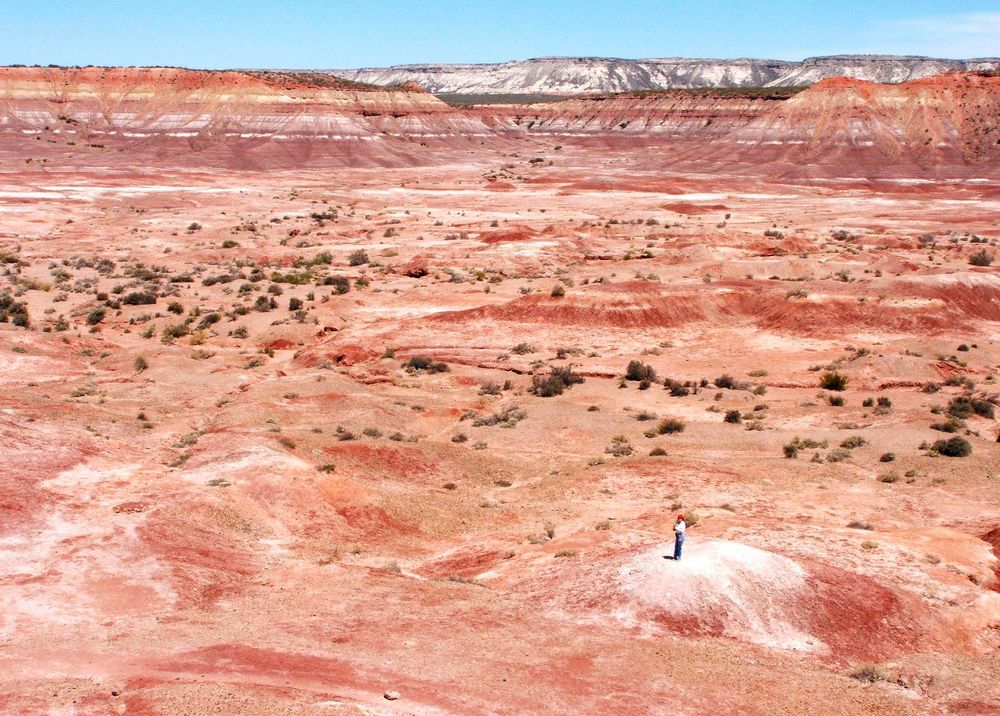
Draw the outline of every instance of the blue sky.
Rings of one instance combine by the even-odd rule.
[[[34,64],[175,65],[204,68],[254,67],[335,68],[426,62],[488,62],[551,55],[578,55],[628,57],[763,57],[794,60],[813,55],[844,53],[920,54],[956,58],[1000,55],[1000,2],[958,2],[913,0],[710,2],[651,0],[604,2],[593,0],[427,0],[418,3],[399,0],[272,0],[264,3],[258,0],[0,0],[0,64]]]

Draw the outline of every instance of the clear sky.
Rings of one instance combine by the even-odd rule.
[[[490,62],[550,55],[575,55],[625,57],[760,57],[794,60],[815,55],[845,53],[920,54],[954,58],[1000,56],[1000,2],[949,2],[945,0],[801,0],[723,1],[619,0],[431,0],[408,2],[401,0],[243,0],[0,0],[0,64],[176,65],[203,68],[341,68],[427,62]]]

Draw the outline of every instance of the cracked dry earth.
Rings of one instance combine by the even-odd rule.
[[[29,327],[0,323],[0,711],[8,713],[358,714],[363,713],[984,714],[1000,710],[999,448],[996,419],[1000,283],[995,267],[969,264],[977,251],[997,252],[1000,183],[991,178],[807,182],[764,176],[674,174],[624,150],[544,139],[519,150],[494,145],[428,167],[250,170],[172,168],[92,170],[4,163],[0,200],[3,287],[30,315]],[[532,384],[568,365],[582,380],[549,397]],[[683,562],[667,561],[678,511],[692,522]],[[953,436],[966,439],[972,454],[948,458],[932,445]],[[650,385],[623,379],[632,360],[646,365]],[[828,371],[848,378],[843,392],[819,387]],[[866,664],[875,681],[855,678]]]

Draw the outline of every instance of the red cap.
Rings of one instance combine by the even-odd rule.
[[[683,514],[679,514],[678,517],[679,520],[683,520],[684,518]]]

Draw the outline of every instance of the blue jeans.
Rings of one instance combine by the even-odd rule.
[[[682,550],[685,539],[684,535],[680,534],[675,536],[674,557],[675,560],[680,560],[681,558]]]

